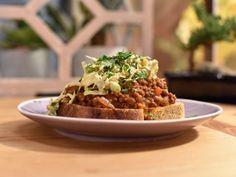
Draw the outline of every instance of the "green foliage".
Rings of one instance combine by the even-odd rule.
[[[236,17],[231,17],[223,19],[220,16],[209,14],[206,9],[204,4],[200,4],[194,3],[193,6],[195,12],[197,16],[199,21],[202,23],[202,27],[200,27],[192,31],[191,35],[187,44],[182,44],[185,49],[188,50],[194,50],[200,45],[217,42],[218,41],[227,41],[231,42],[235,40],[236,38]]]
[[[72,11],[71,6],[69,10],[64,9],[52,4],[47,4],[49,5],[45,6],[45,10],[40,13],[42,13],[41,15],[42,17],[48,25],[64,42],[68,42],[77,32],[79,30],[88,23],[88,21],[92,19],[93,18],[93,14],[79,1],[77,1],[76,7]],[[67,3],[70,4],[70,2]]]
[[[51,28],[54,31],[64,40],[62,41],[67,41],[73,37],[76,33],[76,29],[75,24],[72,18],[69,17],[65,14],[61,12],[61,10],[54,6],[49,4],[50,5],[45,6],[48,17],[51,20],[46,21],[46,22]]]
[[[6,36],[5,39],[0,42],[0,47],[7,48],[24,47],[33,48],[46,47],[46,45],[37,35],[25,22],[18,22],[17,24],[17,28],[15,29],[4,29],[5,35]]]

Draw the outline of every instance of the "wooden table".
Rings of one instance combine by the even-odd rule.
[[[57,134],[51,129],[27,119],[18,113],[16,107],[19,102],[30,98],[0,98],[0,177],[58,177],[65,176],[69,177],[82,176],[111,177],[115,176],[120,177],[158,176],[162,177],[175,176],[188,177],[192,176],[201,177],[207,176],[208,177],[236,177],[236,106],[223,104],[221,105],[224,109],[224,113],[215,119],[193,129],[174,139],[155,141],[157,142],[135,143],[93,143],[79,141],[65,138]]]

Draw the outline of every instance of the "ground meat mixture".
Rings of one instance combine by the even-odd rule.
[[[74,103],[79,105],[96,107],[105,108],[127,108],[131,109],[144,108],[149,108],[153,107],[166,106],[175,103],[176,99],[175,95],[171,94],[173,93],[168,92],[166,81],[164,79],[156,78],[158,79],[146,80],[138,80],[140,81],[134,83],[132,87],[132,88],[129,89],[127,93],[120,93],[112,92],[106,95],[101,96],[93,95],[88,95],[84,96],[82,92],[79,92],[76,96]],[[74,86],[70,87],[67,87],[63,94],[67,93],[71,93],[71,95],[74,91],[78,90],[78,86]]]

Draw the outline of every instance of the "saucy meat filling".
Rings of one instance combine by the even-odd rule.
[[[105,95],[84,95],[82,90],[78,91],[74,100],[74,104],[86,106],[96,107],[103,108],[119,108],[123,109],[126,108],[131,109],[148,108],[162,106],[166,106],[175,103],[176,99],[175,95],[169,92],[167,86],[165,79],[155,78],[157,79],[146,80],[142,79],[134,83],[130,89],[128,89],[127,93],[117,92],[112,92]],[[74,86],[70,87],[66,87],[64,95],[69,93],[72,94],[78,90],[78,86]],[[65,96],[63,102],[68,102],[68,100]]]

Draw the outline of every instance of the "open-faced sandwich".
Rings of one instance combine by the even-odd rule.
[[[128,51],[122,51],[113,56],[103,56],[99,58],[87,57],[92,61],[87,63],[82,62],[84,73],[80,80],[69,83],[64,89],[58,98],[51,101],[48,107],[49,115],[55,115],[71,117],[108,119],[141,120],[178,119],[184,117],[184,107],[182,103],[176,102],[176,96],[168,91],[167,85],[165,80],[157,77],[158,67],[158,61],[145,56],[140,56]]]

